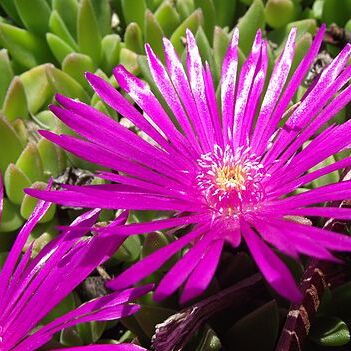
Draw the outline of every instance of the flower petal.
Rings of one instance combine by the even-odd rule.
[[[205,254],[210,244],[214,239],[215,233],[211,232],[209,233],[205,233],[194,245],[166,274],[162,279],[155,291],[154,298],[156,301],[160,301],[167,297],[171,295],[182,285],[189,276],[194,269]]]
[[[226,144],[232,137],[232,128],[234,115],[234,111],[236,88],[236,81],[238,65],[238,52],[239,32],[238,28],[234,28],[231,41],[224,58],[222,67],[221,76],[221,95],[222,117],[224,139]]]
[[[107,285],[110,289],[118,290],[123,289],[132,285],[138,282],[154,272],[158,269],[169,259],[180,250],[192,241],[203,234],[205,230],[204,227],[199,227],[188,234],[177,240],[158,250],[139,261],[129,268],[117,277],[108,282]]]
[[[242,221],[241,223],[243,236],[256,263],[267,281],[280,295],[295,303],[301,301],[302,296],[291,273],[288,269],[276,255],[254,232],[249,226],[249,225]]]
[[[51,350],[54,351],[147,351],[147,350],[139,346],[132,344],[125,344],[109,345],[105,345],[99,344],[101,345],[95,345],[81,346]],[[18,350],[21,351],[23,350]]]
[[[215,273],[221,254],[224,242],[223,240],[216,240],[213,244],[209,245],[207,251],[191,274],[186,282],[180,299],[180,303],[184,304],[203,293],[207,288],[211,281]]]
[[[255,77],[255,74],[261,53],[262,41],[262,36],[260,28],[257,32],[254,42],[252,46],[252,50],[250,54],[244,63],[241,69],[235,101],[234,116],[233,120],[232,133],[232,141],[235,148],[239,146],[239,143],[242,129],[241,129],[245,113],[246,107],[249,101],[248,97]]]

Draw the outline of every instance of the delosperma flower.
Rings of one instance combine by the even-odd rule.
[[[0,351],[34,351],[48,342],[57,331],[85,322],[110,320],[128,316],[139,310],[139,306],[130,302],[151,290],[151,286],[130,289],[110,294],[88,302],[50,322],[42,326],[42,319],[98,266],[106,260],[118,247],[123,241],[122,237],[108,238],[103,235],[83,238],[89,228],[93,226],[99,214],[99,210],[93,210],[77,218],[60,236],[49,243],[34,259],[32,256],[32,244],[21,258],[22,250],[32,230],[49,208],[50,203],[40,201],[36,207],[33,213],[19,233],[13,246],[0,272]],[[139,346],[129,344],[109,345],[109,350],[124,351],[147,351]],[[91,345],[83,349],[89,351],[103,351],[107,349],[102,345]],[[2,212],[3,186],[0,174],[0,216]],[[117,219],[116,223],[122,224],[126,218],[125,214]],[[84,347],[72,348],[79,351]]]
[[[238,67],[238,49],[239,31],[235,29],[221,68],[219,103],[217,99],[210,66],[202,61],[193,34],[187,30],[187,60],[184,68],[169,40],[164,39],[165,67],[147,44],[146,50],[150,72],[164,101],[159,101],[146,83],[128,72],[121,65],[115,68],[114,75],[121,89],[128,93],[143,114],[106,81],[88,72],[86,77],[95,91],[107,104],[129,120],[149,138],[142,138],[100,112],[80,102],[58,95],[56,100],[61,106],[51,106],[52,110],[58,118],[79,134],[81,138],[42,131],[42,135],[63,148],[85,159],[118,172],[100,172],[99,176],[114,184],[91,186],[65,186],[63,191],[57,192],[26,190],[31,195],[65,205],[117,209],[174,211],[171,218],[121,226],[116,225],[110,230],[119,235],[130,235],[187,226],[189,233],[140,261],[109,283],[109,288],[120,289],[131,286],[156,270],[178,251],[188,246],[190,250],[167,272],[155,291],[155,299],[167,297],[182,286],[181,303],[196,297],[207,288],[215,272],[224,244],[228,243],[236,248],[244,241],[265,278],[278,293],[293,301],[299,301],[301,294],[290,272],[271,247],[295,258],[302,254],[321,259],[338,261],[330,251],[351,251],[351,237],[291,220],[297,216],[327,217],[351,219],[351,210],[329,206],[316,208],[316,204],[351,198],[351,180],[328,185],[297,194],[295,190],[324,175],[351,165],[351,156],[314,171],[309,171],[328,157],[346,148],[350,142],[351,121],[341,125],[327,124],[351,99],[351,88],[348,84],[351,76],[351,67],[348,63],[351,53],[351,45],[347,45],[310,87],[301,101],[291,107],[293,97],[318,53],[325,29],[322,25],[308,51],[294,72],[290,73],[295,51],[296,29],[292,29],[270,76],[267,75],[268,58],[266,41],[258,30],[250,53],[239,72]]]

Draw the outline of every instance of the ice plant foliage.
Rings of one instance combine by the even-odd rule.
[[[235,28],[222,65],[218,104],[210,66],[202,61],[193,34],[187,30],[187,60],[184,68],[171,42],[164,38],[165,66],[155,55],[148,44],[146,50],[150,72],[164,101],[159,101],[146,83],[118,66],[113,71],[120,88],[130,96],[143,112],[136,108],[118,91],[98,76],[88,73],[87,78],[92,87],[107,104],[129,120],[148,137],[142,138],[100,112],[80,102],[58,95],[56,100],[61,106],[50,107],[56,116],[81,136],[57,135],[43,130],[42,135],[67,150],[85,159],[118,172],[99,172],[100,176],[114,184],[93,186],[70,186],[58,192],[26,190],[31,195],[65,205],[120,209],[174,211],[171,218],[110,228],[111,232],[121,235],[139,234],[186,225],[189,233],[140,261],[108,284],[113,289],[123,289],[139,281],[156,270],[180,249],[190,246],[190,250],[169,270],[156,289],[154,298],[162,299],[183,286],[181,301],[186,302],[205,290],[214,275],[224,244],[228,243],[236,248],[244,241],[265,278],[279,294],[293,301],[299,300],[301,294],[290,272],[271,247],[295,258],[302,254],[328,260],[337,260],[330,251],[351,251],[351,238],[341,234],[302,224],[291,220],[295,216],[315,216],[351,219],[351,210],[332,207],[319,207],[314,205],[351,198],[351,181],[327,185],[298,194],[293,191],[324,175],[351,165],[350,157],[314,171],[308,171],[331,155],[348,147],[351,126],[349,121],[341,125],[327,124],[351,99],[351,88],[348,84],[351,76],[351,67],[348,63],[351,53],[351,45],[347,45],[311,86],[301,101],[292,107],[292,99],[318,53],[325,30],[323,25],[317,33],[311,46],[295,71],[291,72],[295,49],[296,29],[292,29],[271,75],[267,75],[268,58],[266,41],[258,30],[251,52],[239,72],[238,65],[238,50],[239,32]]]
[[[93,210],[77,218],[67,230],[47,245],[36,257],[32,258],[32,244],[21,258],[22,249],[34,227],[46,212],[51,203],[40,201],[31,216],[21,230],[10,252],[0,273],[0,351],[34,351],[49,341],[55,333],[65,328],[74,326],[79,323],[116,319],[131,315],[139,309],[138,305],[131,303],[133,299],[137,298],[150,290],[150,286],[129,289],[111,294],[88,302],[45,325],[41,325],[41,320],[101,263],[109,257],[124,240],[119,237],[114,239],[101,236],[83,238],[87,231],[95,222],[100,210]],[[124,351],[141,351],[146,349],[130,344],[109,345],[109,350]],[[91,345],[83,349],[89,351],[106,351],[106,346],[100,345]],[[0,175],[0,215],[3,196],[2,180]],[[126,219],[122,217],[117,220],[120,224]],[[84,347],[72,348],[79,351]]]

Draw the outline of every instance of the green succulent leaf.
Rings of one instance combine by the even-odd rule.
[[[244,16],[239,19],[238,26],[240,32],[239,47],[247,57],[251,49],[253,41],[255,37],[256,33],[259,28],[263,29],[264,23],[264,6],[261,0],[254,0],[252,4]]]
[[[142,258],[147,256],[152,253],[161,248],[168,245],[170,242],[167,236],[165,235],[161,232],[153,232],[146,235],[143,243],[141,255]]]
[[[80,337],[86,345],[94,343],[98,341],[101,337],[106,328],[106,322],[97,322],[92,322],[79,324],[76,326],[78,333]]]
[[[67,27],[73,37],[75,38],[77,34],[77,27],[78,5],[78,1],[76,0],[52,0],[52,8],[57,11]]]
[[[312,327],[311,334],[310,338],[319,345],[327,347],[334,347],[343,346],[347,344],[350,340],[350,332],[348,327],[345,322],[338,318],[334,317],[319,317],[314,323]]]
[[[129,236],[123,243],[119,248],[114,257],[116,259],[123,262],[131,262],[135,261],[139,257],[141,249],[141,244],[140,239],[139,237],[135,235],[136,236]]]
[[[289,23],[288,25],[281,29],[272,31],[269,34],[269,39],[274,42],[281,46],[277,49],[278,52],[282,50],[284,41],[287,37],[290,31],[293,27],[297,27],[297,40],[299,40],[305,33],[309,33],[314,36],[316,30],[317,24],[315,19],[305,19],[298,21]]]
[[[55,320],[64,314],[65,314],[75,309],[76,305],[74,295],[71,293],[60,302],[56,307],[52,309],[49,313],[42,321],[45,324]]]
[[[23,67],[27,69],[31,68],[41,63],[51,61],[52,58],[49,52],[48,48],[44,42],[33,34],[23,29],[4,23],[0,23],[0,41],[4,47],[8,49],[13,59],[14,59]]]
[[[176,2],[176,7],[177,11],[179,14],[182,21],[183,21],[188,17],[194,12],[195,8],[193,0],[179,0],[177,1]]]
[[[97,103],[93,105],[94,108],[102,112],[107,115],[109,115],[109,112],[106,106],[102,101],[98,101]]]
[[[49,141],[45,139],[41,139],[37,145],[39,154],[42,161],[45,177],[47,180],[50,176],[55,177],[59,176],[67,166],[66,156],[63,150],[54,144]]]
[[[350,18],[351,10],[351,0],[338,0],[337,6],[334,0],[324,0],[322,14],[322,22],[329,24],[335,23],[338,25],[343,27]]]
[[[44,110],[35,115],[32,115],[33,120],[40,126],[46,129],[50,129],[52,130],[56,128],[58,124],[58,121],[56,117],[52,112],[48,110]]]
[[[228,34],[225,30],[220,27],[216,26],[214,31],[213,46],[213,54],[215,63],[216,73],[217,77],[220,77],[222,64],[223,60],[229,44],[230,38]]]
[[[28,118],[28,113],[27,100],[24,87],[20,78],[18,77],[14,77],[8,89],[3,106],[3,112],[6,117],[9,121],[13,121],[17,118],[21,118],[25,119]]]
[[[39,152],[36,144],[30,141],[19,157],[16,162],[16,166],[33,182],[43,180],[44,175],[43,172],[43,167]]]
[[[27,249],[31,243],[32,245],[32,257],[36,257],[45,246],[56,237],[57,233],[56,227],[57,223],[54,219],[53,221],[47,223],[41,224],[36,225],[32,231],[25,245],[24,250],[28,250]]]
[[[20,155],[23,149],[22,145],[21,140],[14,129],[10,124],[4,117],[0,117],[0,150],[6,150],[6,152],[2,152],[0,158],[0,169],[3,174],[8,166],[11,162],[15,162]]]
[[[7,92],[7,90],[11,82],[14,75],[11,64],[9,59],[8,54],[6,49],[1,49],[0,52],[0,73],[1,71],[0,78],[0,106],[2,106]]]
[[[133,22],[136,22],[142,30],[143,32],[144,28],[144,16],[146,9],[146,5],[145,0],[121,0],[122,9],[124,17],[125,20],[127,24],[129,24]]]
[[[2,220],[0,224],[0,233],[3,232],[9,232],[14,231],[21,227],[24,221],[19,212],[19,211],[18,207],[13,204],[6,198],[5,197],[4,202],[2,217]]]
[[[19,205],[21,204],[25,194],[24,195],[23,189],[30,186],[32,182],[30,180],[24,173],[21,169],[16,166],[15,164],[11,163],[8,167],[4,175],[4,182],[7,196],[12,203]]]
[[[33,68],[23,73],[20,77],[21,81],[22,81],[27,99],[29,112],[33,114],[37,113],[44,105],[45,107],[53,95],[53,91],[47,77],[46,71],[47,63]]]
[[[204,26],[204,30],[209,41],[212,42],[213,38],[213,34],[215,23],[216,15],[215,8],[214,4],[212,0],[194,0],[195,7],[197,8],[201,8],[204,17],[204,21],[203,26]]]
[[[157,56],[163,60],[164,58],[162,39],[164,36],[164,34],[161,27],[157,21],[157,20],[151,11],[147,10],[145,16],[145,41],[150,44],[150,45]]]
[[[63,329],[60,333],[60,338],[59,340],[60,344],[67,346],[76,346],[81,345],[83,344],[83,340],[80,337],[76,328],[77,327],[70,327]]]
[[[180,55],[183,51],[184,49],[184,45],[181,39],[185,37],[186,30],[187,28],[189,29],[194,33],[196,32],[200,25],[202,25],[203,21],[203,15],[201,9],[197,9],[187,18],[182,22],[174,32],[171,37],[170,39],[175,48]]]
[[[86,55],[77,53],[72,53],[67,55],[62,64],[62,71],[68,74],[87,90],[91,89],[85,77],[85,72],[93,72],[95,69],[94,64],[90,57]]]
[[[216,24],[222,27],[227,27],[232,28],[233,24],[235,21],[236,12],[237,6],[237,0],[230,0],[232,1],[224,0],[216,0],[215,2],[216,18]]]
[[[22,119],[17,119],[13,121],[12,120],[11,124],[15,131],[23,147],[24,147],[27,145],[28,139],[28,131],[26,125]]]
[[[56,35],[51,33],[47,33],[46,35],[46,39],[49,46],[54,56],[59,63],[63,63],[62,62],[66,56],[75,51],[74,50],[74,49],[67,44],[66,42]]]
[[[136,22],[132,22],[127,26],[124,38],[125,46],[128,49],[138,54],[142,54],[144,52],[143,43],[143,37],[142,32],[140,27]]]
[[[211,48],[210,44],[206,35],[203,28],[199,27],[195,37],[196,37],[197,45],[198,45],[200,54],[203,62],[208,62],[210,67],[214,67],[214,61],[213,52]]]
[[[171,2],[166,0],[166,1],[162,2],[154,14],[156,20],[162,29],[162,30],[167,37],[170,37],[176,28],[178,27],[180,23],[180,19],[179,15],[174,7]]]
[[[323,10],[324,2],[326,0],[315,0],[312,7],[312,17],[316,19],[321,19]]]
[[[278,28],[283,27],[292,21],[296,19],[300,9],[300,5],[296,1],[290,0],[268,0],[266,4],[264,13],[266,22],[273,28]]]
[[[101,36],[104,36],[111,33],[111,8],[108,0],[92,0],[92,3],[97,21],[99,27],[99,31]]]
[[[79,5],[78,14],[77,30],[78,42],[79,47],[81,52],[91,57],[94,63],[98,66],[101,60],[101,36],[99,30],[97,19],[95,15],[93,6],[91,0],[82,0]]]
[[[30,0],[32,1],[24,0],[14,0],[18,13],[22,21],[27,29],[32,32],[38,35],[44,35],[48,30],[48,23],[50,15],[51,10],[48,4],[45,0]]]
[[[21,26],[23,25],[23,24],[17,11],[17,9],[14,1],[12,0],[0,0],[0,4],[10,18],[17,24]]]
[[[28,219],[33,212],[34,209],[37,204],[38,200],[26,194],[25,195],[21,205],[20,210],[21,216],[26,219]],[[43,217],[39,222],[40,223],[46,223],[52,220],[55,215],[56,208],[56,204],[51,204],[49,208]],[[32,184],[31,188],[43,190],[47,188],[47,184],[42,182],[36,182]]]
[[[291,76],[295,71],[297,67],[307,52],[310,47],[312,43],[312,35],[309,33],[305,33],[297,40],[296,45],[295,54],[289,75]]]
[[[135,75],[139,74],[140,70],[138,62],[138,55],[134,52],[126,48],[122,48],[120,52],[120,64],[121,64],[130,72]]]
[[[120,37],[116,34],[109,34],[103,38],[101,43],[102,53],[102,61],[101,66],[103,70],[109,74],[111,73],[113,68],[118,64],[119,60],[121,45],[120,46],[121,41]]]
[[[75,80],[66,73],[56,68],[52,65],[46,65],[46,73],[49,81],[54,91],[73,98],[78,98],[84,102],[89,102],[89,96],[81,85]]]
[[[162,5],[162,2],[165,0],[146,0],[146,2],[147,8],[154,12],[158,7]]]
[[[316,31],[317,27],[317,23],[315,19],[304,19],[306,20],[302,20],[289,23],[286,27],[286,31],[285,32],[287,36],[293,27],[297,27],[297,39],[301,38],[303,34],[308,33],[312,35],[314,35]]]
[[[78,51],[78,46],[62,18],[58,12],[58,11],[54,10],[51,14],[49,21],[49,27],[51,32],[61,38],[65,43],[76,51]]]

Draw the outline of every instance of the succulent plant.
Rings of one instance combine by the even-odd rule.
[[[147,68],[144,45],[147,41],[159,57],[163,57],[162,36],[168,37],[184,60],[185,29],[189,28],[194,32],[203,59],[211,63],[216,85],[219,80],[221,63],[234,26],[240,27],[240,63],[244,61],[251,47],[257,28],[262,28],[270,41],[270,69],[278,56],[291,27],[298,27],[297,55],[292,66],[296,67],[310,45],[317,26],[322,22],[351,29],[351,0],[336,0],[341,3],[335,7],[335,0],[100,0],[0,0],[0,138],[0,169],[4,177],[6,192],[3,220],[0,226],[0,265],[19,228],[34,208],[35,201],[22,193],[25,187],[44,188],[49,178],[62,176],[67,166],[93,169],[91,165],[66,154],[45,139],[40,138],[36,131],[39,127],[56,131],[64,128],[47,108],[56,92],[85,101],[115,119],[119,117],[94,94],[84,78],[84,71],[95,72],[118,87],[111,75],[114,66],[121,63],[132,73],[137,74],[150,84],[154,83]],[[205,326],[190,342],[189,349],[198,351],[219,350],[222,346],[235,345],[239,349],[271,350],[277,337],[282,310],[276,303],[264,299],[232,317],[232,311],[222,314],[211,322],[211,327]],[[70,346],[93,343],[100,338],[104,330],[111,328],[118,329],[122,336],[104,340],[107,344],[136,338],[147,343],[154,333],[156,325],[179,311],[180,307],[174,298],[158,305],[148,296],[142,299],[143,308],[140,313],[123,321],[125,328],[111,324],[89,324],[63,331],[60,336],[61,343]],[[351,316],[335,306],[350,304],[349,282],[325,297],[324,306],[313,327],[310,344],[329,347],[345,345],[351,339],[348,326]],[[119,271],[121,264],[129,265],[173,240],[173,235],[156,232],[148,235],[144,240],[136,236],[128,238],[106,266],[106,270]],[[246,277],[239,274],[253,273],[253,265],[249,257],[239,252],[233,260],[225,260],[209,291],[213,293]],[[55,226],[60,220],[53,205],[38,231],[29,238],[34,242],[34,252],[39,251],[55,234]],[[56,310],[61,312],[73,308],[79,298],[75,294],[69,296]],[[335,173],[317,180],[319,186],[332,182],[340,175]],[[149,279],[157,282],[167,270],[167,265]],[[105,211],[100,218],[107,221],[114,218],[114,213]],[[297,101],[304,94],[308,87],[308,81],[298,91]],[[138,221],[143,214],[131,213],[131,221]],[[151,218],[162,218],[162,213],[148,213]],[[346,119],[346,108],[339,115],[340,122]],[[252,331],[261,330],[256,338],[251,337]],[[335,159],[331,156],[325,164],[333,163]],[[214,330],[223,330],[220,336]]]

